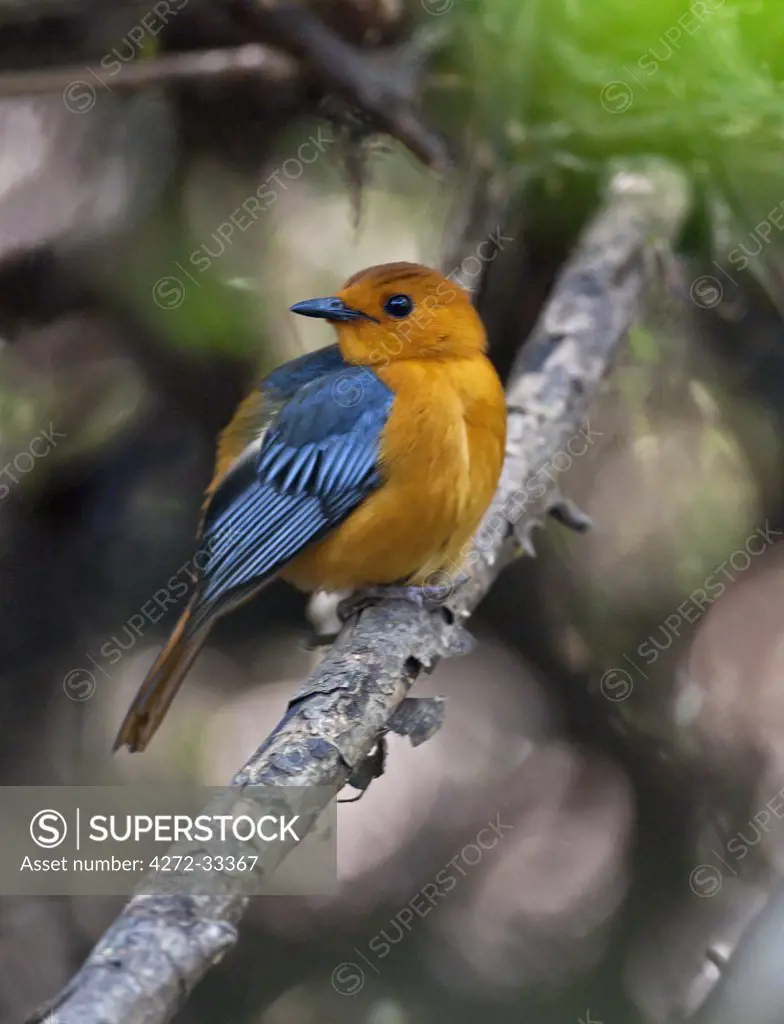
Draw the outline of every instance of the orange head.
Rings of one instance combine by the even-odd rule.
[[[466,291],[437,271],[417,264],[401,262],[374,266],[352,276],[335,296],[303,301],[291,307],[292,312],[329,320],[335,324],[342,355],[350,363],[372,366],[385,365],[394,360],[432,358],[436,359],[470,357],[486,350],[486,335],[481,321]]]

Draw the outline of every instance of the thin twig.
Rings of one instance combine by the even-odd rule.
[[[298,73],[297,61],[285,54],[265,45],[253,43],[238,47],[162,55],[153,59],[125,63],[114,76],[102,69],[99,62],[28,71],[5,72],[0,75],[0,98],[63,93],[75,84],[85,83],[94,90],[96,82],[108,90],[132,90],[184,81],[231,80],[245,78],[261,78],[268,81],[283,81],[294,79]]]
[[[250,38],[274,42],[302,61],[309,72],[327,90],[335,93],[370,116],[375,127],[399,140],[427,166],[444,172],[450,164],[445,142],[423,119],[418,103],[423,74],[433,53],[444,42],[444,34],[437,30],[416,34],[404,48],[388,53],[362,50],[350,44],[328,26],[316,13],[305,5],[284,0],[224,0],[237,24],[244,27]]]
[[[440,612],[428,612],[395,600],[368,609],[344,628],[332,651],[310,677],[275,730],[234,778],[233,785],[342,787],[385,732],[421,670],[429,668],[437,659],[465,650],[462,626],[514,552],[513,533],[537,514],[526,500],[531,484],[542,487],[541,465],[560,451],[579,432],[587,410],[641,306],[653,261],[646,258],[647,245],[670,242],[686,210],[686,191],[681,176],[661,164],[650,169],[616,174],[605,208],[590,225],[557,282],[551,298],[518,359],[508,388],[509,432],[507,459],[499,490],[469,557],[473,577],[453,599],[454,623]],[[63,992],[29,1021],[34,1024],[55,1011],[59,1024],[160,1024],[170,1018],[201,978],[237,941],[237,924],[247,904],[246,896],[231,893],[218,897],[134,897]]]
[[[427,166],[442,172],[450,167],[444,140],[425,123],[417,104],[423,74],[435,49],[444,40],[441,31],[420,33],[408,46],[393,52],[366,52],[352,45],[330,28],[315,12],[289,0],[224,0],[223,11],[250,40],[245,46],[197,52],[163,54],[158,58],[128,62],[110,75],[99,60],[81,65],[0,73],[0,98],[62,93],[68,110],[85,113],[91,109],[90,95],[99,87],[127,91],[177,82],[219,80],[253,77],[280,82],[300,75],[319,84],[325,92],[336,94],[365,114],[373,127],[400,141]]]

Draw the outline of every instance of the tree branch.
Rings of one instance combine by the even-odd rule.
[[[613,177],[605,207],[591,223],[557,281],[552,297],[519,355],[508,386],[509,425],[507,458],[499,490],[468,558],[473,577],[451,600],[454,622],[440,611],[428,612],[401,601],[386,601],[364,611],[344,628],[330,653],[309,678],[272,734],[231,781],[234,786],[258,785],[343,787],[390,726],[416,677],[440,658],[465,651],[467,635],[459,624],[469,616],[517,549],[513,535],[543,512],[526,498],[542,487],[541,470],[577,433],[618,348],[639,311],[653,262],[645,257],[650,243],[671,240],[686,210],[687,194],[681,175],[658,163],[646,170],[619,172]],[[29,1021],[34,1024],[54,1010],[59,1024],[159,1024],[169,1019],[205,973],[233,946],[247,898],[225,886],[225,895],[206,897],[134,897],[63,992]]]
[[[236,16],[250,41],[244,46],[203,51],[166,53],[154,58],[129,62],[110,74],[100,62],[26,71],[0,72],[0,98],[61,93],[68,111],[86,114],[93,106],[97,85],[109,91],[131,91],[178,82],[218,80],[227,81],[249,77],[271,82],[291,81],[299,76],[318,82],[326,92],[334,93],[364,113],[372,127],[400,141],[429,167],[441,172],[448,168],[449,160],[444,141],[425,124],[417,105],[422,78],[430,57],[444,37],[439,31],[422,32],[393,52],[366,52],[344,40],[313,12],[287,0],[267,0],[263,5],[253,0],[226,0],[226,10]]]
[[[93,71],[90,63],[24,71],[0,72],[0,98],[65,93],[73,85],[85,83],[95,90],[95,82],[109,91],[120,90],[130,91],[177,82],[217,80],[225,81],[250,77],[270,81],[280,82],[295,79],[299,73],[297,60],[264,44],[250,43],[239,47],[166,54],[152,59],[135,61],[123,65],[116,77],[101,71],[100,63]]]

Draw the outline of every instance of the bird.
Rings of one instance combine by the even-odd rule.
[[[353,275],[335,295],[295,303],[290,312],[327,321],[335,328],[338,342],[293,359],[269,373],[242,403],[219,438],[214,476],[206,491],[197,538],[198,571],[193,593],[173,632],[142,683],[120,727],[113,749],[145,750],[215,623],[279,576],[302,591],[374,593],[416,600],[435,581],[455,578],[496,489],[505,452],[506,414],[503,386],[487,354],[487,333],[467,291],[438,271],[415,263],[398,262],[373,266]]]

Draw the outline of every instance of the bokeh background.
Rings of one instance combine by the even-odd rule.
[[[784,846],[784,754],[782,497],[784,138],[784,10],[776,0],[701,0],[637,5],[618,0],[283,0],[253,20],[249,1],[0,0],[0,784],[223,783],[269,732],[318,655],[306,650],[307,599],[277,584],[219,626],[148,753],[109,755],[125,707],[183,603],[150,622],[150,599],[188,577],[193,537],[218,431],[260,374],[288,358],[331,341],[329,326],[288,315],[292,301],[333,292],[348,275],[369,264],[409,258],[454,270],[477,295],[498,369],[506,374],[615,165],[664,157],[681,166],[691,185],[690,209],[675,253],[650,252],[660,281],[589,416],[590,445],[554,466],[561,486],[594,520],[593,531],[580,537],[553,523],[535,534],[538,556],[508,567],[472,623],[477,651],[442,665],[416,691],[448,696],[447,724],[419,749],[392,737],[387,774],[339,814],[340,887],[332,898],[253,900],[238,948],[203,982],[176,1019],[183,1024],[431,1024],[442,1021],[645,1023],[720,1019],[699,1008],[753,919],[774,899]],[[16,1024],[66,982],[122,905],[119,900],[4,898],[0,904],[0,1022]],[[445,139],[453,170],[439,175],[392,137],[344,83],[347,72],[420,102],[434,137]],[[249,44],[268,44],[283,62],[253,74],[215,73],[131,83],[158,61]],[[784,1019],[775,940],[753,954],[742,1013],[746,1024]],[[303,8],[319,28],[306,47],[296,34]],[[496,822],[497,844],[475,856],[479,832]],[[465,261],[487,237],[493,259]]]

